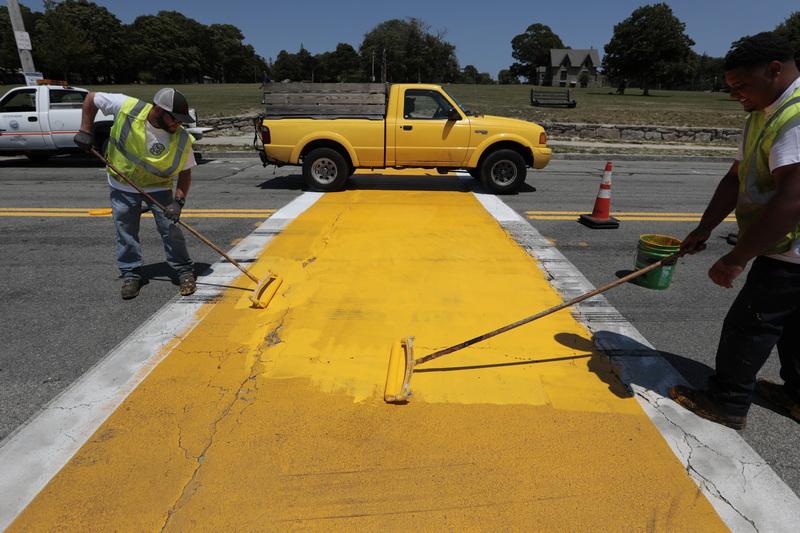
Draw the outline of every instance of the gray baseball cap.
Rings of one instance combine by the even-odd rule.
[[[183,123],[192,123],[196,120],[189,114],[189,107],[186,98],[177,90],[170,88],[163,88],[156,93],[154,97],[154,104],[169,112],[176,121]]]

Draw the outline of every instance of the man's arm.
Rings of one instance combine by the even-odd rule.
[[[728,172],[723,176],[696,229],[691,232],[683,241],[681,245],[681,250],[691,254],[703,251],[706,247],[705,243],[710,236],[712,231],[735,209],[738,196],[739,183],[738,172],[739,162],[735,160]]]
[[[191,168],[183,170],[179,173],[174,197],[175,199],[171,204],[165,207],[164,215],[173,222],[178,222],[180,217],[183,205],[188,193],[191,183]]]
[[[175,196],[181,198],[186,198],[188,194],[190,188],[192,176],[191,175],[191,169],[186,169],[179,172],[177,183]]]
[[[89,92],[84,100],[82,108],[82,117],[80,130],[91,133],[94,120],[99,108],[94,104],[95,92]]]
[[[776,191],[773,197],[764,207],[760,215],[731,251],[720,259],[709,271],[710,278],[718,285],[730,288],[734,279],[743,271],[749,261],[765,251],[779,241],[800,222],[800,163],[778,167],[773,172],[776,184]]]
[[[82,107],[82,115],[80,129],[73,139],[76,145],[87,152],[91,150],[93,146],[92,130],[94,119],[98,111],[98,107],[94,104],[95,92],[89,92],[85,98]]]

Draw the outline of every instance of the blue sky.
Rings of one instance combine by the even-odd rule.
[[[384,2],[379,0],[229,0],[222,2],[187,0],[158,1],[153,0],[93,0],[97,4],[105,7],[123,23],[130,24],[137,16],[157,13],[162,10],[179,12],[203,24],[224,23],[237,26],[259,55],[273,60],[282,49],[295,54],[302,44],[312,54],[333,51],[338,43],[347,43],[357,49],[366,34],[383,21],[415,17],[425,22],[433,34],[446,33],[444,40],[455,46],[460,66],[472,65],[496,78],[498,72],[513,64],[511,39],[535,23],[547,25],[561,38],[565,45],[575,49],[597,48],[602,56],[604,46],[611,40],[614,25],[629,17],[639,6],[659,3],[622,0],[576,0],[548,3],[531,0],[460,0],[405,0],[401,2]],[[696,43],[694,51],[714,57],[724,57],[732,42],[744,36],[771,30],[800,8],[798,0],[673,0],[666,2],[680,20],[686,24],[686,32]],[[34,11],[44,11],[42,0],[18,0]]]

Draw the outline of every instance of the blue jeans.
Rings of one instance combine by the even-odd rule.
[[[746,415],[751,403],[757,374],[776,346],[781,364],[780,375],[784,382],[787,395],[796,402],[800,400],[800,265],[765,257],[758,257],[754,261],[745,283],[730,309],[724,321],[716,359],[716,374],[709,378],[709,388],[719,402],[735,415]]]
[[[109,186],[111,203],[116,232],[116,245],[117,263],[123,278],[141,276],[140,271],[143,264],[139,235],[142,201],[146,202],[151,208],[159,234],[161,235],[168,264],[180,275],[194,273],[193,262],[189,256],[184,236],[179,226],[166,218],[161,210],[142,194],[122,191]],[[173,195],[171,190],[148,193],[163,206],[169,205],[173,200]]]

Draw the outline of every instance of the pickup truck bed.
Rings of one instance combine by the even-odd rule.
[[[319,119],[360,118],[374,120],[383,120],[386,113],[386,84],[341,84],[325,83],[323,84],[272,84],[264,94],[265,111],[263,116],[273,118],[300,118]]]

